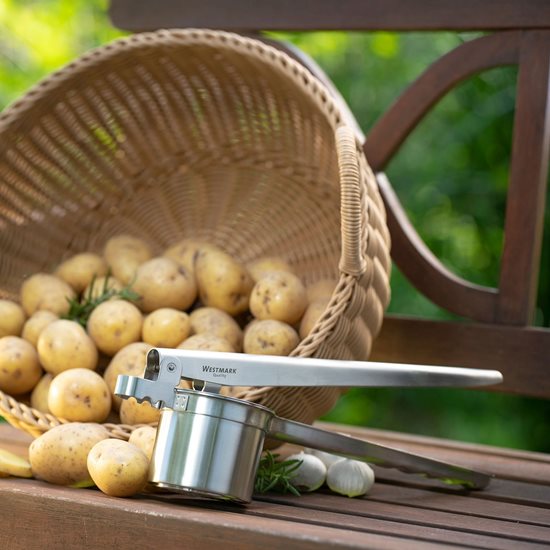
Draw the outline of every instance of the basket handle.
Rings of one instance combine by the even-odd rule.
[[[363,209],[362,198],[366,190],[361,188],[362,184],[360,174],[358,144],[353,132],[347,125],[340,125],[336,131],[336,146],[338,158],[341,192],[341,203],[340,207],[342,251],[339,266],[340,272],[357,277],[363,274],[367,268],[367,262],[363,254],[366,245],[363,231],[367,229],[362,225],[363,218],[362,213]]]

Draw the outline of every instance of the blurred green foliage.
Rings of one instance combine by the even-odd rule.
[[[516,73],[514,68],[501,68],[478,75],[462,84],[442,100],[417,128],[387,169],[387,173],[413,224],[431,249],[452,271],[476,283],[495,287],[498,279],[514,108]],[[421,389],[402,390],[388,389],[365,390],[355,389],[347,393],[326,418],[335,421],[542,451],[550,451],[547,429],[550,410],[550,402],[478,391]],[[295,44],[315,59],[333,80],[366,133],[405,88],[433,61],[465,40],[476,38],[474,34],[438,33],[288,33],[275,35]],[[107,0],[0,0],[0,108],[4,107],[22,94],[34,83],[92,47],[105,43],[123,34],[111,26],[106,15]],[[451,316],[417,293],[399,272],[394,268],[390,311],[422,316],[442,318]],[[547,219],[536,324],[548,326],[550,322],[550,284],[549,219]]]

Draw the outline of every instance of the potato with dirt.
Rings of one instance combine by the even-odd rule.
[[[123,400],[119,397],[114,395],[115,386],[119,375],[124,375],[142,377],[146,366],[146,358],[147,352],[151,349],[150,345],[143,342],[136,342],[128,345],[117,352],[111,360],[102,376],[110,389],[114,409],[118,411]]]
[[[25,323],[26,317],[24,310],[19,304],[11,300],[4,299],[0,299],[0,338],[6,336],[20,336],[22,332]]]
[[[213,246],[199,250],[195,263],[195,271],[200,299],[203,305],[220,309],[232,316],[245,312],[248,308],[250,295],[254,282],[244,265],[222,250]]]
[[[76,299],[76,294],[70,285],[58,277],[54,275],[46,273],[36,273],[27,278],[21,286],[20,293],[20,298],[21,304],[28,317],[39,310],[48,310],[60,316],[65,314],[69,311],[70,301]]]
[[[160,410],[152,406],[150,403],[146,402],[139,403],[134,397],[123,400],[120,406],[120,418],[122,423],[132,425],[158,423],[160,416]]]
[[[308,304],[306,290],[299,278],[291,273],[285,272],[270,272],[257,282],[252,291],[250,299],[250,311],[257,319],[264,320],[270,319],[280,321],[292,325],[299,322]]]
[[[132,288],[140,297],[138,304],[143,311],[148,313],[161,308],[172,308],[180,310],[185,310],[191,307],[197,296],[197,287],[194,277],[184,268],[169,258],[159,257],[145,262],[138,268]]]
[[[191,336],[177,346],[178,349],[191,350],[220,351],[218,352],[236,352],[228,341],[221,337],[210,334],[203,333]]]
[[[149,244],[142,239],[128,234],[121,234],[110,238],[106,243],[104,248],[103,255],[114,277],[124,285],[130,284],[135,278],[138,267],[152,257],[152,252]]]
[[[124,347],[131,343],[140,341],[143,321],[143,316],[137,306],[130,302],[125,300],[116,299],[106,301],[100,304],[94,309],[89,317],[87,324],[87,329],[91,338],[99,350],[109,356],[113,356]]]
[[[149,460],[142,450],[127,441],[111,438],[100,441],[91,449],[87,458],[87,465],[92,479],[99,489],[109,496],[124,497],[131,496],[143,490],[147,482]]]
[[[294,328],[287,324],[276,320],[254,320],[249,328],[245,330],[243,347],[245,353],[252,354],[287,356],[298,345],[300,340],[298,335]]]
[[[100,423],[105,421],[111,410],[111,396],[109,388],[103,378],[94,371],[81,368],[73,368],[65,371],[55,376],[50,385],[48,395],[48,407],[52,414],[72,422],[95,422]]]
[[[211,307],[201,307],[192,311],[190,315],[190,324],[191,334],[207,334],[222,338],[231,344],[232,348],[237,352],[242,351],[242,343],[243,337],[242,330],[234,318],[224,311],[220,309]]]
[[[52,312],[45,310],[38,310],[27,319],[23,327],[21,336],[36,347],[37,345],[38,339],[43,329],[51,323],[59,319],[57,315]]]
[[[0,390],[11,395],[19,395],[31,391],[41,378],[43,373],[36,350],[30,343],[18,336],[5,336],[0,339]]]
[[[75,255],[63,261],[55,270],[55,274],[70,285],[79,294],[91,283],[94,278],[105,276],[107,273],[107,265],[104,259],[97,254],[90,252],[83,252]]]
[[[165,250],[162,256],[172,259],[181,266],[193,277],[195,277],[195,260],[200,249],[211,246],[211,244],[205,241],[195,238],[185,238]]]
[[[85,486],[93,483],[88,470],[87,463],[88,454],[94,445],[100,441],[109,438],[109,432],[102,425],[91,423],[75,423],[61,424],[52,428],[33,441],[29,448],[29,459],[33,474],[37,477],[51,483],[61,485],[72,485]]]
[[[173,308],[161,308],[152,312],[145,317],[142,328],[142,340],[147,343],[155,347],[174,348],[189,336],[191,331],[191,327],[190,316],[185,312],[177,310]]]
[[[78,367],[95,371],[98,361],[98,352],[95,344],[82,326],[73,320],[59,319],[51,323],[42,330],[38,339],[37,346],[38,355],[41,363],[45,370],[54,376],[66,370]]]

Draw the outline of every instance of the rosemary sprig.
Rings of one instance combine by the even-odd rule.
[[[108,272],[104,280],[101,292],[97,297],[93,296],[96,277],[94,274],[87,295],[82,296],[80,300],[77,298],[67,299],[69,303],[69,310],[62,318],[76,321],[84,327],[86,327],[88,319],[94,309],[102,303],[114,297],[129,301],[136,301],[141,297],[131,289],[131,283],[120,290],[109,288],[109,284],[110,272]]]
[[[260,461],[257,472],[255,482],[255,491],[258,493],[264,493],[271,491],[285,493],[289,492],[297,496],[300,495],[299,491],[292,485],[291,480],[296,473],[297,468],[301,465],[302,460],[295,460],[277,461],[279,455],[267,451]]]

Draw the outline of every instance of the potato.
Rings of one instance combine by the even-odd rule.
[[[37,348],[40,361],[45,370],[54,376],[66,370],[77,367],[86,369],[95,370],[98,360],[97,348],[82,326],[75,321],[60,319],[51,323],[42,330],[38,339]]]
[[[218,308],[234,316],[244,312],[248,309],[250,293],[254,284],[254,281],[244,266],[220,249],[210,246],[199,251],[195,263],[195,271],[201,302],[206,306]]]
[[[318,299],[309,304],[301,320],[299,328],[299,336],[303,339],[310,333],[317,321],[325,311],[330,299],[329,297]]]
[[[271,272],[266,275],[255,284],[250,297],[250,312],[257,318],[261,320],[271,319],[281,321],[291,325],[297,323],[301,318],[307,306],[307,299],[305,287],[297,276],[287,272]]]
[[[95,372],[87,369],[75,368],[64,371],[56,376],[51,382],[48,394],[48,406],[52,414],[73,422],[104,422],[111,410],[111,396],[109,388],[103,378]]]
[[[202,307],[193,311],[190,315],[190,322],[191,334],[202,334],[204,333],[220,337],[229,342],[234,350],[239,353],[242,349],[242,340],[243,338],[242,331],[235,319],[225,312],[219,309],[211,307]]]
[[[213,335],[204,333],[202,334],[197,334],[190,337],[183,341],[177,348],[191,350],[202,350],[226,352],[234,352],[235,350],[228,341],[220,337]]]
[[[28,478],[32,477],[32,472],[30,463],[24,458],[4,449],[0,449],[0,477],[12,476]]]
[[[130,398],[122,401],[120,408],[120,418],[122,423],[131,425],[157,423],[160,417],[160,410],[154,407],[149,402],[138,403],[135,398]]]
[[[143,451],[149,460],[151,460],[156,437],[157,429],[151,426],[142,426],[132,431],[128,441]]]
[[[12,395],[17,395],[25,393],[33,389],[40,379],[43,373],[40,366],[38,354],[33,346],[25,340],[17,336],[5,336],[0,339],[0,390]]]
[[[132,288],[140,297],[139,305],[144,312],[148,312],[167,307],[182,310],[189,308],[197,298],[197,287],[194,277],[181,266],[169,258],[158,257],[144,263],[138,268],[135,281]]]
[[[34,475],[48,482],[61,485],[84,485],[92,482],[87,465],[87,458],[90,451],[95,444],[109,437],[108,431],[102,425],[90,423],[69,423],[54,427],[33,441],[29,448],[29,460]]]
[[[19,304],[10,300],[0,299],[0,338],[6,336],[20,336],[25,322],[26,316],[24,310]]]
[[[118,375],[138,376],[142,378],[146,365],[146,357],[147,353],[152,347],[144,342],[136,342],[126,346],[116,353],[107,367],[103,376],[110,390],[112,398],[113,408],[118,410],[122,401],[120,397],[114,395],[114,391]]]
[[[191,325],[189,315],[185,312],[170,308],[162,308],[154,311],[145,317],[142,328],[142,340],[147,343],[157,347],[173,348],[189,336],[191,329]]]
[[[88,320],[87,327],[88,332],[92,340],[103,353],[112,356],[128,344],[139,341],[141,337],[141,332],[143,320],[142,314],[135,305],[127,301],[118,299],[104,302],[97,306],[92,312]]]
[[[49,373],[45,373],[36,385],[32,391],[30,398],[30,403],[31,407],[41,412],[46,413],[51,413],[51,412],[48,406],[48,396],[50,384],[53,379],[53,375]]]
[[[21,336],[36,347],[39,336],[44,328],[52,322],[57,320],[59,317],[52,312],[45,310],[38,310],[28,318],[23,327],[22,334]]]
[[[130,235],[123,234],[112,237],[108,240],[104,248],[104,257],[115,278],[125,285],[130,284],[136,275],[137,267],[152,257],[152,253],[150,247],[144,240]]]
[[[181,266],[193,277],[195,277],[195,261],[199,250],[206,247],[213,246],[208,243],[199,239],[191,238],[186,238],[167,249],[162,256],[172,259]]]
[[[272,355],[286,356],[297,346],[300,340],[296,331],[288,324],[275,320],[257,320],[245,331],[244,342],[244,352],[249,354]]]
[[[62,262],[56,269],[55,274],[69,284],[77,293],[81,293],[92,281],[95,277],[104,276],[107,272],[107,265],[104,259],[99,255],[89,252],[84,252],[75,255]]]
[[[107,277],[98,277],[89,284],[84,290],[82,294],[82,298],[93,300],[104,294],[107,290],[111,290],[115,293],[120,291],[124,288],[121,282],[111,276]],[[110,298],[115,299],[116,297]]]
[[[64,281],[54,275],[43,273],[36,273],[25,280],[21,286],[21,303],[26,314],[30,317],[35,311],[42,310],[47,310],[59,315],[66,314],[69,309],[69,301],[76,297],[74,290]]]
[[[281,271],[293,273],[292,269],[286,261],[279,257],[271,256],[258,258],[246,264],[247,269],[255,282],[256,282],[268,273],[275,271]]]
[[[325,278],[319,280],[312,284],[307,286],[306,290],[308,302],[312,303],[320,299],[325,299],[327,300],[331,298],[338,281],[333,279]]]
[[[131,443],[117,439],[106,439],[94,445],[89,454],[87,460],[88,469],[93,480],[100,490],[109,496],[128,497],[139,492],[146,486],[149,466],[149,461],[143,451]]]

